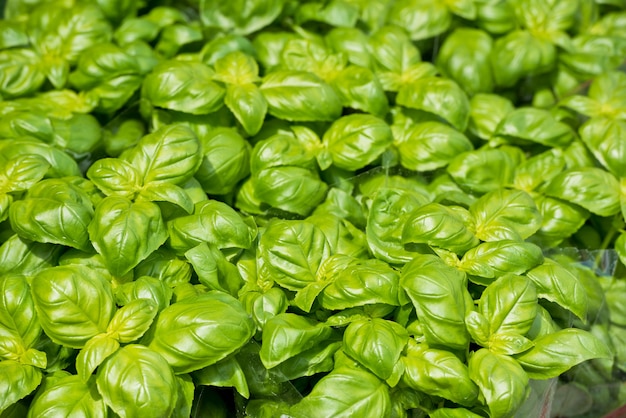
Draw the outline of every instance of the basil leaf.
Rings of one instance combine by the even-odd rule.
[[[494,94],[476,93],[470,100],[470,117],[468,126],[468,130],[473,134],[483,140],[490,140],[501,121],[505,118],[507,114],[514,110],[513,102],[504,97]]]
[[[546,110],[529,107],[516,109],[508,113],[500,123],[496,129],[495,134],[510,141],[515,142],[520,140],[534,142],[543,145],[553,147],[563,147],[568,145],[574,138],[574,134],[570,127],[566,124],[557,120],[549,111]]]
[[[606,118],[590,118],[580,129],[580,137],[601,164],[617,177],[626,177],[626,171],[623,162],[626,157],[626,147],[620,139],[626,134],[626,122],[619,120],[614,120]]]
[[[483,241],[493,241],[505,239],[514,240],[523,240],[535,233],[541,227],[541,216],[531,196],[524,191],[516,190],[498,189],[484,195],[471,205],[470,211],[475,223],[475,235]]]
[[[224,293],[213,291],[175,303],[161,311],[155,325],[154,332],[148,347],[162,356],[177,374],[198,370],[215,363],[242,347],[253,335],[256,327],[239,301]]]
[[[388,379],[391,375],[396,363],[400,360],[400,356],[408,340],[408,332],[397,323],[376,318],[369,321],[356,321],[349,324],[344,333],[344,352],[356,360],[366,368],[382,379]]]
[[[122,417],[140,416],[145,414],[152,415],[168,415],[172,413],[176,402],[177,392],[177,385],[174,374],[163,358],[157,353],[142,345],[131,344],[123,347],[105,361],[99,369],[96,379],[98,390],[107,406]]]
[[[353,171],[360,169],[371,163],[381,155],[392,142],[391,128],[381,119],[367,114],[354,114],[339,118],[331,125],[322,138],[322,142],[325,152],[329,153],[332,163],[337,167]],[[324,169],[329,168],[324,164],[320,164],[320,168]]]
[[[31,281],[33,298],[41,325],[46,334],[56,343],[74,348],[81,348],[88,340],[97,335],[105,332],[108,324],[113,315],[115,307],[110,283],[103,276],[84,266],[76,265],[68,265],[49,268],[40,272]],[[63,321],[58,320],[63,317]]]
[[[561,199],[579,205],[593,213],[603,216],[610,216],[614,215],[620,211],[619,192],[619,183],[613,175],[599,168],[593,167],[585,167],[581,168],[569,170],[558,175],[547,185],[545,192],[547,195]]]
[[[458,212],[438,203],[431,203],[421,207],[410,213],[406,220],[402,233],[402,241],[405,245],[416,243],[423,243],[431,246],[443,248],[456,253],[461,254],[478,244],[479,240],[466,225],[465,220],[460,216]]]
[[[323,265],[326,270],[327,279],[331,282],[323,290],[319,297],[320,304],[327,309],[337,310],[377,303],[395,306],[399,305],[399,277],[398,272],[382,261],[374,260],[363,262],[347,257],[348,261],[347,265],[342,265],[344,260],[332,258]],[[340,265],[331,267],[332,260],[338,260]]]
[[[471,309],[466,304],[468,292],[465,283],[465,278],[461,272],[447,265],[436,256],[428,255],[417,255],[414,259],[405,265],[401,273],[400,284],[414,305],[418,317],[422,326],[426,342],[434,348],[439,347],[456,350],[465,350],[469,342],[469,337],[465,324],[466,310]]]
[[[483,284],[487,284],[496,279],[508,273],[515,274],[521,274],[541,264],[544,260],[541,248],[531,243],[506,240],[482,243],[466,252],[457,266],[461,270],[476,277],[471,280]]]
[[[200,62],[171,60],[160,63],[144,79],[141,89],[141,96],[147,100],[150,105],[196,115],[205,115],[216,111],[222,106],[225,90],[212,80],[214,72],[211,68]]]
[[[537,233],[528,239],[546,248],[555,247],[568,238],[582,227],[589,216],[589,212],[576,204],[546,196],[539,195],[534,198],[542,218],[542,223],[541,227]]]
[[[90,198],[84,191],[67,181],[60,179],[49,179],[41,181],[30,189],[25,199],[14,202],[9,208],[9,216],[13,230],[24,238],[40,242],[66,245],[86,251],[91,249],[86,229],[94,214]]]
[[[122,158],[132,165],[142,176],[144,185],[149,184],[159,184],[167,183],[180,184],[191,178],[201,163],[200,148],[200,143],[193,131],[186,126],[174,124],[160,128],[142,138],[134,148],[123,154]]]
[[[578,277],[569,270],[552,260],[546,259],[543,264],[532,269],[526,273],[527,277],[532,280],[536,287],[538,297],[554,302],[567,309],[583,320],[586,318],[588,304],[586,292]]]
[[[256,0],[249,2],[238,2],[234,3],[226,0],[212,1],[201,0],[199,7],[200,15],[203,25],[208,28],[218,28],[226,32],[232,32],[238,34],[246,35],[258,31],[273,22],[280,14],[283,7],[283,2],[279,0],[262,1]]]
[[[5,274],[9,273],[14,274],[32,275],[45,268],[56,266],[63,247],[58,245],[50,244],[46,244],[25,240],[14,234],[7,239],[0,247],[0,273]]]
[[[244,372],[235,357],[230,356],[225,359],[214,364],[206,367],[193,373],[193,377],[195,384],[200,385],[226,387],[234,387],[240,395],[247,399],[250,397],[250,393]]]
[[[113,275],[122,276],[128,272],[164,243],[167,238],[167,234],[159,208],[155,203],[145,201],[133,202],[125,198],[111,196],[102,200],[96,208],[94,216],[88,227],[89,236],[96,251],[102,256],[107,267]]]
[[[532,379],[549,379],[560,375],[575,365],[594,358],[611,358],[612,354],[606,345],[591,333],[580,329],[568,328],[536,339],[534,348],[514,357]]]
[[[113,158],[108,158],[95,161],[89,168],[87,172],[87,176],[106,196],[119,196],[134,199],[135,195],[141,186],[141,182],[140,175],[134,166],[124,160]]]
[[[394,3],[390,10],[387,18],[388,22],[404,29],[409,33],[412,40],[419,40],[434,37],[443,33],[448,29],[452,21],[452,16],[445,4],[432,0],[403,0]]]
[[[371,203],[367,218],[366,235],[370,250],[377,257],[387,262],[400,264],[411,260],[414,254],[404,249],[403,230],[407,220],[415,210],[428,202],[423,195],[406,190],[383,187],[378,190]]]
[[[458,184],[462,187],[478,193],[484,193],[495,190],[510,185],[514,178],[514,172],[517,162],[509,152],[500,148],[496,149],[490,149],[485,148],[460,154],[453,159],[449,164],[446,170],[454,180]]]
[[[462,153],[473,149],[472,143],[460,132],[442,123],[431,121],[416,124],[404,129],[400,132],[394,131],[394,144],[399,152],[400,162],[402,166],[408,169],[418,171],[429,171],[446,166],[453,158]]]
[[[524,336],[530,329],[537,315],[538,305],[536,289],[532,281],[525,277],[509,274],[499,278],[487,287],[482,294],[478,304],[478,311],[489,321],[489,334],[510,333],[516,333]]]
[[[352,416],[365,416],[370,415],[381,416],[389,416],[391,409],[391,402],[388,387],[385,383],[374,375],[364,370],[348,368],[335,369],[335,370],[322,378],[315,386],[311,392],[298,403],[291,408],[290,413],[296,418],[303,418],[318,415],[346,418]]]
[[[454,81],[442,78],[434,77],[426,77],[415,81],[409,85],[400,88],[396,99],[396,103],[403,106],[431,113],[449,123],[455,128],[462,132],[466,130],[469,120],[470,104],[467,95]]]
[[[265,97],[257,86],[251,83],[246,84],[228,85],[226,91],[225,104],[233,113],[248,135],[254,135],[258,133],[262,126],[268,109],[268,103]]]
[[[312,73],[301,71],[285,71],[274,71],[265,76],[260,87],[263,94],[268,103],[268,112],[275,117],[292,121],[331,121],[337,119],[341,112],[341,102],[332,88],[318,77]]]
[[[120,344],[116,339],[104,334],[99,334],[89,340],[81,350],[76,357],[76,370],[83,382],[87,383],[95,369],[103,363],[108,357],[112,355],[120,348]]]
[[[29,409],[29,416],[32,417],[50,414],[62,416],[66,416],[76,411],[88,411],[90,417],[99,418],[105,418],[108,414],[107,406],[98,392],[96,388],[95,382],[85,382],[77,375],[67,375],[54,381],[48,382],[49,376],[38,391]]]
[[[249,248],[257,233],[256,227],[251,220],[247,220],[225,203],[215,200],[207,200],[196,204],[192,215],[178,217],[168,222],[167,227],[169,238],[169,246],[177,252],[182,253],[202,243],[208,243],[220,249],[237,248]]]
[[[383,118],[389,112],[389,104],[381,80],[369,69],[355,65],[351,65],[340,71],[335,78],[330,81],[331,85],[335,88],[343,106],[348,108],[357,109]]]
[[[263,329],[260,356],[262,362],[265,367],[269,369],[274,367],[288,359],[329,338],[332,332],[331,328],[323,324],[301,316],[289,313],[281,313],[267,320]]]
[[[27,282],[26,277],[18,275],[5,275],[0,283],[0,330],[0,334],[6,340],[11,339],[17,342],[21,350],[25,350],[34,346],[41,334],[42,328],[37,316],[33,299],[30,288]]]
[[[302,290],[306,285],[316,281],[319,268],[330,255],[330,247],[322,230],[310,223],[303,221],[274,220],[267,227],[260,239],[259,246],[260,255],[263,259],[274,280],[283,287],[290,290]]]
[[[280,376],[282,380],[292,380],[306,376],[312,376],[319,373],[329,372],[333,369],[334,365],[333,355],[340,349],[343,343],[340,341],[331,342],[327,340],[286,360],[273,368],[272,372]]]
[[[38,387],[42,379],[42,375],[41,371],[34,367],[29,365],[24,365],[12,360],[4,360],[0,362],[0,389],[3,396],[0,402],[0,412],[4,411],[10,406],[31,393]]]
[[[447,351],[429,348],[421,348],[416,350],[410,350],[402,360],[405,365],[405,371],[402,377],[402,382],[413,389],[450,400],[458,404],[470,406],[475,402],[478,396],[478,387],[470,378],[468,367],[452,353]]]
[[[527,397],[529,377],[516,360],[510,357],[493,353],[486,349],[480,349],[471,355],[468,363],[470,378],[479,386],[481,394],[485,399],[491,415],[505,417],[515,412]]]
[[[493,42],[489,34],[479,29],[459,28],[446,37],[437,57],[437,64],[442,69],[442,73],[454,80],[470,95],[483,92],[487,93],[493,90],[493,79],[490,58]],[[475,10],[475,6],[473,1],[465,1],[464,3]],[[457,4],[464,2],[457,0]]]
[[[158,312],[158,306],[152,299],[135,299],[118,310],[114,315],[107,327],[107,335],[117,340],[121,343],[128,343],[137,340],[147,331]]]

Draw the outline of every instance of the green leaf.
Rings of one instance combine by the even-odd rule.
[[[176,124],[162,127],[143,137],[135,147],[122,155],[123,159],[136,169],[143,179],[143,185],[151,184],[159,185],[166,183],[180,184],[191,178],[201,163],[201,145],[193,131],[188,127]]]
[[[479,243],[477,238],[468,227],[463,215],[459,213],[462,209],[456,210],[437,203],[429,203],[410,213],[406,220],[402,233],[402,241],[405,245],[409,244],[420,243],[449,250],[458,254],[462,254]]]
[[[76,370],[78,375],[82,380],[86,384],[97,367],[101,365],[105,360],[116,352],[120,348],[120,344],[116,339],[104,334],[99,334],[88,341],[78,354],[76,358]]]
[[[259,252],[275,281],[280,285],[290,290],[302,290],[306,285],[316,281],[319,268],[330,255],[330,246],[322,230],[309,222],[301,221],[273,220],[262,235],[259,244]]]
[[[495,134],[510,142],[528,141],[551,147],[565,147],[574,139],[574,133],[570,127],[566,124],[557,120],[549,111],[530,107],[516,109],[508,113],[496,128]]]
[[[183,209],[187,214],[191,214],[194,209],[194,203],[186,190],[179,186],[168,183],[154,184],[156,183],[149,183],[141,189],[141,190],[137,199],[155,202],[166,202],[171,203]]]
[[[363,366],[382,379],[388,379],[391,375],[396,364],[400,360],[400,356],[408,340],[408,332],[397,323],[377,318],[370,321],[356,321],[349,324],[344,333],[344,352],[356,360]]]
[[[90,166],[86,174],[89,179],[107,196],[119,196],[134,199],[135,195],[139,190],[141,186],[141,181],[140,174],[134,166],[123,160],[115,158],[104,158],[96,161]]]
[[[17,275],[5,275],[0,282],[0,334],[6,340],[12,339],[19,345],[18,350],[25,350],[34,346],[39,339],[42,329],[36,313],[33,299],[29,285],[25,276]]]
[[[499,278],[487,287],[482,294],[478,304],[478,310],[489,323],[489,331],[490,335],[505,333],[513,333],[524,335],[529,331],[537,315],[538,306],[537,291],[532,281],[525,277],[509,274]]]
[[[535,235],[530,237],[530,240],[545,248],[555,247],[560,244],[563,240],[568,238],[582,227],[589,216],[589,212],[578,205],[554,198],[541,195],[535,196],[535,201],[543,220],[541,227]]]
[[[360,110],[383,118],[389,110],[389,103],[383,87],[382,82],[370,69],[351,64],[339,72],[330,82],[335,89],[344,107]]]
[[[556,303],[572,312],[582,320],[586,320],[587,308],[588,304],[586,291],[579,278],[567,268],[550,259],[546,259],[543,264],[528,271],[525,275],[534,282],[538,297],[543,298]]]
[[[256,85],[250,83],[248,84],[240,84],[227,86],[225,101],[226,106],[231,110],[248,135],[254,135],[258,133],[262,126],[268,109],[268,103],[261,91]]]
[[[394,130],[394,144],[398,151],[401,165],[409,170],[422,171],[429,171],[444,167],[455,157],[462,153],[473,149],[472,143],[459,131],[439,122],[427,121],[406,127],[399,132]]]
[[[552,333],[536,339],[534,348],[514,357],[532,379],[548,379],[559,376],[574,366],[588,360],[596,358],[612,358],[612,354],[607,346],[590,332],[584,330],[569,328]]]
[[[524,352],[530,349],[534,346],[534,342],[527,338],[515,332],[498,332],[491,336],[488,342],[488,349],[495,354],[512,355]]]
[[[564,170],[566,166],[565,160],[561,152],[554,148],[547,151],[529,158],[516,167],[514,183],[515,187],[529,193],[534,190],[539,189],[545,184],[549,182]],[[541,200],[541,197],[533,197],[539,207],[537,200]]]
[[[389,12],[387,19],[389,23],[396,25],[406,30],[413,41],[434,37],[443,33],[448,29],[452,21],[452,16],[445,3],[434,0],[401,0],[394,3]]]
[[[484,193],[502,188],[511,184],[514,178],[514,172],[517,162],[510,153],[501,148],[493,149],[483,148],[478,150],[466,152],[455,157],[449,164],[446,170],[454,180],[458,184],[462,187],[478,193]]]
[[[350,257],[334,256],[324,264],[325,274],[325,280],[331,281],[329,285],[325,287],[318,299],[323,308],[336,310],[372,304],[384,304],[394,306],[399,306],[399,273],[381,260],[369,260],[364,262]],[[333,265],[333,260],[338,265]]]
[[[389,416],[391,409],[391,403],[388,386],[381,380],[374,375],[364,370],[348,368],[340,368],[325,376],[316,384],[311,392],[298,403],[291,408],[290,413],[296,418],[304,418],[318,415],[331,417],[344,418],[356,416]]]
[[[462,132],[467,128],[469,120],[470,105],[469,100],[465,92],[452,80],[436,77],[426,77],[415,81],[409,85],[403,86],[399,89],[396,101],[397,104],[410,108],[421,110],[435,115]]]
[[[493,90],[493,79],[490,58],[493,42],[489,34],[479,29],[459,28],[446,37],[437,57],[437,64],[444,74],[454,80],[470,95],[483,92],[487,93]],[[473,0],[460,0],[468,6],[475,9]],[[457,4],[461,2],[454,0]]]
[[[129,343],[141,338],[151,325],[158,312],[158,304],[151,299],[144,299],[140,298],[131,301],[115,312],[113,317],[107,327],[107,335],[121,343]]]
[[[40,242],[66,245],[86,251],[91,249],[86,227],[92,220],[94,213],[91,200],[85,192],[68,181],[60,179],[46,179],[38,183],[30,189],[25,199],[13,202],[9,209],[9,216],[13,230],[23,238]]]
[[[243,346],[254,334],[256,328],[254,323],[239,301],[224,293],[213,291],[175,303],[161,311],[155,325],[154,333],[149,345],[152,350],[160,354],[177,374],[198,370],[215,363],[223,359]]]
[[[401,382],[412,388],[433,396],[441,397],[462,405],[472,406],[478,397],[478,387],[470,378],[468,367],[457,357],[449,351],[420,347],[419,349],[411,350],[402,359],[405,365],[405,371]]]
[[[346,170],[355,171],[362,168],[376,160],[387,148],[392,142],[392,135],[390,127],[382,119],[366,114],[354,114],[339,118],[330,126],[323,136],[322,141],[325,151],[329,153],[335,166]],[[323,170],[329,167],[321,166]]]
[[[245,375],[239,363],[235,357],[231,356],[214,364],[206,367],[193,373],[193,378],[196,385],[214,386],[223,387],[234,387],[240,395],[247,399],[251,397]]]
[[[558,175],[546,186],[545,193],[549,196],[555,197],[579,205],[593,213],[602,216],[611,216],[616,214],[620,211],[619,182],[613,175],[599,168],[593,167],[583,167],[581,168],[569,170]]]
[[[50,414],[61,416],[67,416],[78,411],[88,411],[90,417],[99,418],[106,418],[108,413],[106,405],[96,388],[95,381],[85,382],[77,375],[71,375],[67,374],[53,379],[53,375],[49,375],[41,386],[29,409],[29,418]]]
[[[580,137],[600,163],[613,174],[617,177],[626,177],[626,170],[623,163],[626,159],[626,145],[623,140],[626,133],[626,121],[603,118],[590,118],[580,129]]]
[[[9,237],[0,247],[0,274],[5,274],[9,273],[14,274],[32,275],[48,267],[56,266],[58,263],[59,256],[64,247],[52,244],[46,244],[24,240],[16,234]]]
[[[34,276],[31,283],[33,298],[41,325],[46,334],[56,343],[74,348],[82,348],[88,340],[97,335],[105,332],[108,324],[113,315],[115,307],[110,283],[93,269],[79,265],[68,265],[55,267],[43,270]]]
[[[324,200],[328,188],[327,184],[320,180],[316,172],[301,167],[289,166],[265,168],[252,176],[252,184],[255,196],[261,203],[283,211],[302,216],[307,216]]]
[[[269,369],[273,367],[319,343],[328,339],[332,332],[331,328],[322,323],[295,314],[287,313],[283,313],[270,318],[265,324],[263,330],[260,357],[264,366]]]
[[[216,1],[212,0],[200,0],[199,8],[201,20],[204,26],[208,28],[217,28],[227,33],[230,32],[238,34],[246,35],[257,31],[272,23],[280,14],[285,0],[275,0],[263,1],[259,0],[249,1],[238,0],[234,1],[220,0]]]
[[[376,257],[387,262],[400,264],[410,261],[413,257],[413,253],[408,251],[404,248],[403,235],[403,229],[406,222],[415,210],[429,201],[421,194],[407,190],[385,187],[381,187],[377,192],[371,202],[367,218],[366,235],[370,249]]]
[[[513,103],[505,97],[495,94],[476,93],[470,100],[470,117],[468,127],[469,131],[483,140],[490,140],[501,121],[505,118],[507,114],[514,110]]]
[[[263,82],[260,87],[263,94],[268,103],[268,112],[275,117],[291,121],[333,121],[339,117],[342,109],[340,100],[332,88],[313,73],[302,71],[289,71],[285,70],[272,72],[264,77]]]
[[[102,256],[107,267],[113,275],[122,276],[128,272],[164,243],[167,238],[167,232],[158,206],[154,203],[145,201],[134,202],[122,197],[111,196],[102,200],[96,208],[94,216],[88,228],[89,236],[93,245],[98,253]]]
[[[277,315],[286,311],[288,307],[288,302],[285,294],[279,287],[273,287],[263,293],[257,292],[247,292],[239,297],[245,309],[252,317],[256,323],[259,331],[264,327],[267,320]]]
[[[34,367],[29,365],[24,365],[14,361],[8,360],[0,361],[0,390],[3,395],[0,399],[0,412],[4,411],[9,407],[35,390],[40,384],[42,377],[41,371]]]
[[[203,243],[185,252],[186,259],[190,262],[198,277],[198,281],[209,289],[223,291],[235,296],[243,285],[243,281],[235,265],[229,262],[221,251],[214,246]]]
[[[490,242],[482,243],[466,252],[457,266],[460,270],[464,271],[469,274],[480,277],[481,279],[475,278],[471,280],[483,284],[487,284],[500,277],[508,273],[515,274],[521,274],[541,264],[544,260],[541,248],[534,244],[525,242],[506,240]]]
[[[202,151],[202,161],[194,176],[202,186],[205,192],[211,195],[224,195],[234,190],[240,181],[247,177],[250,172],[250,144],[233,129],[222,129],[216,128],[209,134],[200,136]]]
[[[468,366],[470,377],[479,387],[482,395],[485,399],[492,417],[505,417],[513,415],[527,397],[529,377],[516,360],[510,357],[493,353],[486,349],[481,349],[470,355]]]
[[[244,85],[249,85],[260,80],[258,76],[259,69],[257,64],[252,57],[240,51],[233,51],[224,56],[217,59],[214,66],[215,70],[215,74],[213,78],[224,83],[243,86]]]
[[[469,336],[465,324],[466,310],[471,308],[465,304],[469,297],[463,274],[454,268],[447,265],[438,257],[430,255],[417,255],[414,259],[405,265],[402,271],[400,284],[412,301],[421,324],[426,342],[433,348],[441,347],[456,350],[465,350],[469,342]]]
[[[483,241],[512,240],[523,240],[534,234],[541,227],[541,216],[531,196],[524,191],[518,190],[498,189],[484,195],[480,198],[469,208],[475,223],[475,235]]]
[[[179,111],[196,115],[205,115],[216,111],[222,106],[225,90],[212,80],[214,72],[211,68],[201,62],[185,61],[172,61],[163,62],[157,65],[150,74],[145,77],[141,90],[141,96],[153,106]]]
[[[528,31],[522,30],[514,30],[495,41],[491,56],[491,60],[493,68],[493,73],[497,86],[510,87],[514,85],[523,77],[531,75],[539,74],[550,71],[554,65],[556,54],[556,48],[552,43],[547,40],[536,37]]]
[[[249,248],[256,236],[257,232],[256,226],[252,221],[245,218],[225,203],[215,200],[207,200],[196,204],[193,214],[175,218],[167,223],[169,238],[169,246],[180,254],[205,242],[220,249],[235,248]]]
[[[3,166],[0,172],[0,192],[5,193],[23,191],[27,190],[31,188],[44,177],[51,165],[42,157],[36,154],[32,155],[25,154],[8,160]]]
[[[272,373],[278,375],[285,380],[294,380],[303,377],[332,371],[334,367],[334,363],[333,356],[344,343],[340,341],[331,342],[327,340],[286,360],[273,368]]]
[[[45,75],[41,67],[41,59],[34,50],[24,48],[13,48],[0,51],[0,93],[3,97],[12,98],[34,93],[39,90],[45,80]]]
[[[131,344],[123,347],[105,361],[98,370],[96,381],[98,390],[107,406],[120,416],[126,418],[141,416],[169,416],[173,411],[178,391],[177,384],[173,371],[159,354],[144,346]]]

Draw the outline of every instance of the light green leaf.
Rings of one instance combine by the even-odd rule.
[[[611,358],[612,354],[607,346],[590,332],[580,329],[568,328],[536,339],[534,348],[514,357],[532,379],[548,379],[559,376],[572,367],[585,361],[596,358]]]
[[[406,30],[413,41],[431,38],[441,34],[449,28],[452,20],[452,15],[446,6],[445,2],[436,0],[402,0],[394,3],[389,12],[387,19],[389,23],[396,25]]]
[[[15,361],[8,360],[4,360],[0,362],[0,393],[4,394],[0,400],[0,413],[4,411],[9,407],[35,390],[40,384],[42,377],[41,371],[33,366],[21,364]]]
[[[466,152],[459,155],[450,162],[446,170],[459,186],[480,193],[484,193],[496,190],[509,185],[513,182],[514,176],[514,172],[517,162],[510,153],[501,148],[492,149],[488,148],[483,148],[478,150]]]
[[[550,259],[546,259],[543,264],[528,271],[525,275],[534,282],[538,297],[543,298],[556,303],[564,308],[569,310],[582,320],[586,320],[588,302],[586,292],[580,280],[573,272]]]
[[[579,205],[593,213],[602,216],[611,216],[617,214],[620,210],[619,183],[616,177],[602,169],[595,167],[583,167],[581,168],[569,170],[558,175],[546,186],[545,193],[549,196],[555,197]]]
[[[248,84],[240,84],[227,86],[225,101],[226,106],[231,110],[239,122],[243,127],[247,134],[254,135],[258,133],[262,126],[268,109],[268,103],[261,91],[256,85],[250,83]]]
[[[120,343],[115,339],[105,334],[99,334],[90,339],[81,350],[76,357],[76,372],[83,382],[87,383],[91,377],[96,368],[102,364],[105,360],[116,352],[120,347]]]
[[[158,312],[158,306],[156,302],[151,299],[140,299],[133,300],[126,304],[116,312],[107,327],[107,335],[121,343],[129,343],[141,338],[151,325]]]
[[[108,324],[113,315],[115,307],[110,282],[96,271],[82,265],[68,265],[55,267],[43,270],[34,276],[31,283],[33,298],[41,325],[46,334],[56,343],[74,348],[82,348],[88,340],[97,335],[105,332]]]
[[[500,123],[496,129],[495,134],[510,142],[524,141],[534,142],[545,146],[554,147],[565,147],[574,139],[574,133],[570,127],[566,124],[557,120],[549,111],[530,107],[516,109],[508,113]]]
[[[484,397],[492,417],[505,417],[513,415],[527,397],[529,377],[516,360],[504,355],[495,354],[486,349],[481,349],[471,354],[469,361],[469,368],[470,378],[479,386],[481,393]]]
[[[234,387],[240,395],[247,399],[251,397],[245,375],[239,363],[235,357],[230,356],[225,359],[214,364],[206,367],[193,373],[193,378],[196,385],[214,386],[223,387]]]
[[[167,232],[158,206],[154,203],[146,201],[134,202],[122,197],[111,196],[102,200],[97,207],[92,221],[88,226],[89,237],[96,250],[104,259],[106,265],[113,275],[122,276],[128,272],[164,243],[167,238]]]
[[[260,357],[264,366],[269,369],[276,366],[288,359],[329,338],[332,332],[331,328],[322,323],[317,322],[308,318],[289,313],[283,313],[270,318],[265,324],[263,330]]]
[[[403,106],[431,113],[445,121],[457,129],[462,132],[467,128],[469,120],[470,105],[469,100],[465,92],[452,80],[436,77],[426,77],[415,81],[410,84],[400,88],[396,99],[396,103]]]
[[[626,135],[626,121],[603,118],[590,118],[579,130],[580,136],[583,141],[602,165],[618,178],[622,177],[626,177],[626,170],[624,162],[626,159],[626,143],[623,139]]]
[[[252,1],[238,0],[233,1],[229,0],[200,0],[199,8],[201,20],[205,27],[219,29],[225,32],[246,35],[257,31],[272,23],[280,14],[285,0],[274,0],[264,1],[256,0]]]
[[[543,254],[541,248],[534,244],[525,242],[506,240],[490,242],[482,243],[466,252],[457,266],[460,270],[477,277],[471,279],[482,284],[489,284],[494,280],[508,273],[515,274],[521,274],[542,263],[543,261]]]
[[[173,371],[159,354],[144,346],[131,344],[123,347],[105,361],[98,370],[96,381],[98,390],[107,406],[117,414],[124,418],[143,416],[169,416],[173,411],[178,391],[177,385]]]
[[[493,241],[505,239],[512,240],[523,240],[534,234],[541,227],[541,216],[531,196],[524,191],[518,190],[498,189],[484,195],[480,198],[469,208],[475,223],[475,235],[483,241]]]

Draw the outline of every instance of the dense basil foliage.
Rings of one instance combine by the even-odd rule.
[[[626,402],[626,5],[619,0],[4,0],[0,31],[0,417],[257,417],[494,418],[538,416],[538,410],[552,403],[554,415],[594,418]]]

